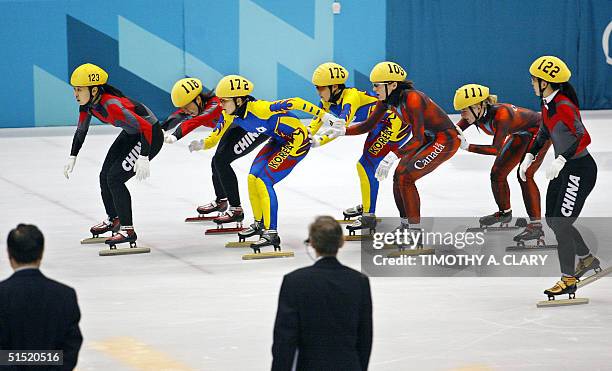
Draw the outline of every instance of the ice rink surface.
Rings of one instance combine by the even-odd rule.
[[[69,181],[63,177],[63,167],[70,150],[74,127],[56,128],[0,129],[0,241],[0,280],[12,274],[5,252],[6,233],[19,222],[36,223],[47,237],[42,272],[77,289],[82,314],[81,327],[85,338],[78,366],[79,370],[187,369],[204,370],[265,370],[270,368],[272,336],[278,293],[283,274],[312,263],[302,243],[307,234],[307,227],[316,215],[341,216],[341,210],[361,202],[355,163],[360,156],[364,137],[344,137],[322,148],[314,149],[276,189],[279,201],[279,230],[285,250],[295,251],[295,258],[252,261],[241,260],[244,249],[226,249],[224,244],[235,236],[204,236],[204,224],[184,224],[184,217],[195,215],[195,207],[213,200],[210,163],[214,150],[189,154],[187,143],[206,134],[200,129],[173,145],[166,145],[151,163],[151,177],[144,182],[130,181],[135,225],[140,245],[151,247],[151,254],[99,258],[100,245],[80,245],[79,240],[89,236],[89,227],[105,218],[97,179],[104,155],[120,129],[92,126]],[[591,299],[589,305],[537,309],[535,303],[546,298],[541,292],[557,281],[557,277],[529,278],[371,278],[374,312],[374,341],[370,370],[560,370],[565,369],[612,370],[612,278],[606,278],[579,291],[579,296]],[[417,183],[421,198],[423,216],[482,216],[496,210],[490,189],[489,172],[494,157],[460,151],[454,158]],[[586,203],[582,216],[610,216],[612,111],[583,112],[583,119],[594,141],[589,148],[599,167],[598,183]],[[246,178],[254,153],[233,163],[240,182],[242,200],[249,222],[252,216],[248,202]],[[381,184],[377,215],[397,217],[390,178]],[[338,255],[342,263],[360,269],[360,243],[348,242]],[[509,175],[514,216],[526,215],[516,177]],[[492,140],[471,127],[465,134],[470,142],[484,144]],[[544,197],[546,186],[544,171],[552,157],[550,153],[536,178]]]

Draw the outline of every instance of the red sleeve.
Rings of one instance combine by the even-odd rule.
[[[365,121],[359,122],[349,126],[346,131],[346,135],[358,135],[366,133],[370,131],[382,118],[387,111],[386,107],[383,103],[379,101],[376,105],[374,111],[368,117]]]
[[[412,138],[403,146],[398,150],[400,157],[407,156],[412,156],[423,144],[425,136],[425,118],[424,116],[427,103],[423,95],[419,92],[412,90],[407,92],[406,99],[405,119],[412,124]]]
[[[492,124],[495,126],[495,133],[492,145],[480,145],[470,144],[467,151],[485,155],[497,155],[500,151],[510,131],[513,117],[506,106],[500,106],[494,116]]]
[[[206,103],[202,113],[200,115],[184,121],[179,125],[173,134],[178,140],[198,127],[203,126],[211,128],[215,127],[217,121],[221,115],[223,109],[220,103],[220,99],[216,96],[209,99]]]
[[[462,131],[467,129],[471,124],[468,123],[467,120],[466,120],[462,118],[456,125],[462,130]]]

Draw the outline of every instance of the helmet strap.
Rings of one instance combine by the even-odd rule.
[[[333,92],[332,89],[333,85],[329,85],[328,88],[330,92],[330,103],[336,103],[339,99],[343,91],[343,89],[342,88],[338,88],[336,92]]]
[[[545,104],[544,93],[545,88],[541,85],[543,85],[543,81],[541,78],[537,77],[538,81],[538,92],[541,100],[541,104],[543,105]]]
[[[385,83],[384,88],[385,86],[385,101],[387,101],[389,97],[388,84],[389,83]]]
[[[477,122],[480,117],[476,114],[472,107],[473,106],[470,106],[468,107],[474,118],[474,120],[473,124]]]

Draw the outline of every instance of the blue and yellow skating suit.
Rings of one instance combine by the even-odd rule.
[[[388,111],[368,134],[364,144],[362,156],[357,163],[357,169],[360,181],[363,209],[365,213],[375,214],[379,183],[375,176],[376,169],[384,157],[391,151],[395,152],[410,139],[411,125],[405,124],[394,112]],[[324,123],[320,120],[326,111],[338,117],[345,120],[348,126],[353,122],[365,121],[373,111],[378,100],[374,94],[353,88],[345,88],[336,103],[321,101],[318,107],[300,98],[293,98],[276,102],[274,108],[281,107],[285,109],[294,109],[315,115],[308,127],[310,134],[315,135]],[[321,139],[321,146],[332,141],[324,135]]]
[[[255,219],[263,221],[265,229],[276,230],[278,206],[274,185],[284,179],[306,155],[310,148],[307,128],[293,113],[284,111],[274,112],[270,110],[271,101],[253,100],[247,102],[243,113],[239,116],[224,113],[217,126],[221,129],[227,125],[237,125],[249,132],[260,133],[270,136],[270,139],[258,153],[251,167],[248,179],[249,196]]]

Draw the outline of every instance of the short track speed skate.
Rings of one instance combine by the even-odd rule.
[[[238,233],[238,242],[230,242],[226,243],[225,247],[229,248],[238,247],[250,247],[253,241],[246,241],[247,238],[255,236],[261,236],[264,229],[263,221],[256,221],[248,227],[239,232]]]
[[[202,206],[198,206],[196,210],[199,215],[196,217],[189,217],[185,219],[185,222],[195,222],[210,221],[214,219],[219,217],[224,212],[228,209],[228,201],[224,200],[216,201],[217,200]],[[217,215],[209,215],[207,214],[217,213]]]
[[[336,220],[340,223],[352,223],[354,220],[351,218],[356,218],[362,215],[363,213],[363,206],[361,205],[357,205],[357,206],[346,209],[343,212],[343,220]]]
[[[113,236],[107,239],[105,242],[110,248],[106,250],[100,250],[99,253],[100,256],[105,256],[124,255],[148,253],[150,252],[150,248],[144,247],[137,247],[136,243],[137,237],[136,233],[132,227],[121,227],[120,231]],[[129,247],[125,248],[117,248],[117,245],[129,243]]]
[[[111,236],[118,232],[120,228],[120,224],[119,219],[116,217],[111,220],[106,220],[90,228],[90,232],[92,233],[92,238],[87,238],[80,240],[81,244],[90,244],[103,243],[110,237],[106,236],[99,236],[107,232],[111,232]]]
[[[246,254],[242,256],[242,260],[263,259],[270,258],[291,257],[295,256],[293,252],[285,252],[281,251],[281,242],[280,238],[276,232],[274,231],[265,230],[258,241],[251,243],[250,247],[253,249],[254,254]],[[274,250],[273,252],[261,252],[261,248],[268,246],[273,246]]]
[[[372,239],[372,236],[376,229],[377,222],[375,215],[362,215],[356,220],[351,224],[346,226],[346,228],[349,232],[349,236],[345,236],[345,240],[350,241],[359,241],[367,239]],[[355,231],[361,231],[361,235],[357,235]]]
[[[547,245],[544,239],[544,233],[542,229],[542,225],[539,223],[530,223],[524,230],[512,239],[516,242],[516,246],[510,246],[505,249],[508,251],[526,250],[547,249],[556,249],[558,245]],[[536,242],[534,246],[532,243],[526,246],[526,242],[535,240]]]
[[[205,232],[206,235],[217,234],[233,234],[244,230],[242,223],[244,219],[244,214],[242,208],[238,207],[232,207],[222,215],[212,220],[216,223],[216,229],[207,229]],[[236,223],[236,227],[224,227],[224,224],[228,224],[230,223]]]
[[[479,227],[475,228],[468,228],[466,232],[493,231],[504,231],[522,228],[526,228],[528,224],[526,218],[518,218],[516,221],[514,226],[510,226],[510,222],[512,221],[512,211],[506,212],[499,211],[489,215],[479,218]]]
[[[573,288],[564,288],[563,285],[558,285],[562,283],[567,286],[563,279],[557,283],[553,288],[549,289],[544,292],[548,297],[549,300],[545,301],[541,301],[537,303],[537,308],[547,307],[562,306],[584,304],[589,304],[589,298],[576,298],[575,295],[576,289],[584,287],[608,275],[612,274],[612,266],[602,270],[598,265],[595,269],[595,264],[592,269],[595,273],[583,279],[579,279],[572,277],[576,281]],[[562,295],[565,294],[569,294],[569,299],[555,300],[555,295]]]

